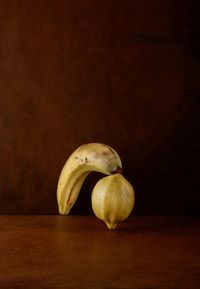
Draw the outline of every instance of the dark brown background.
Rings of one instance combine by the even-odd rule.
[[[89,142],[104,142],[114,147],[119,153],[123,161],[124,175],[133,183],[136,193],[135,214],[175,214],[197,215],[199,211],[199,154],[200,142],[199,131],[200,125],[199,52],[199,8],[198,1],[122,0],[86,0],[82,1],[66,0],[51,1],[47,0],[39,1],[0,0],[0,213],[20,213],[57,214],[56,188],[59,175],[66,158],[80,145]],[[91,213],[90,196],[92,187],[100,175],[92,174],[83,187],[79,199],[71,213]]]

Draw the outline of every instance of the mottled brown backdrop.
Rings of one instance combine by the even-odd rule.
[[[56,188],[59,175],[66,158],[80,145],[89,142],[104,142],[114,147],[119,153],[123,162],[124,174],[134,185],[136,196],[135,214],[165,214],[169,215],[182,214],[198,214],[200,201],[199,192],[200,104],[199,67],[200,54],[199,33],[199,1],[173,0],[166,1],[130,0],[54,0],[0,0],[0,213],[57,214]],[[72,213],[91,213],[90,196],[92,187],[101,175],[93,173],[86,181]]]

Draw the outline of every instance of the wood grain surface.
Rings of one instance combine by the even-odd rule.
[[[0,216],[0,289],[42,288],[55,289],[68,288],[75,289],[79,288],[124,289],[199,289],[200,279],[200,220],[194,218],[172,217],[133,217],[118,226],[117,231],[109,231],[103,223],[94,217],[71,216],[67,217],[59,216]]]

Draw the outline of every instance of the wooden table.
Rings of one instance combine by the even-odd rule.
[[[117,231],[109,231],[103,223],[93,216],[0,216],[0,289],[42,288],[55,289],[63,288],[82,289],[86,288],[125,289],[131,288],[144,289],[172,288],[177,289],[200,289],[200,218],[187,217],[132,217],[119,225]]]

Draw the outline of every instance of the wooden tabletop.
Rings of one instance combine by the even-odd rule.
[[[140,289],[156,289],[160,288],[187,289],[200,289],[200,218],[187,217],[132,217],[119,225],[117,230],[110,232],[103,223],[93,216],[0,216],[0,289],[39,288],[57,289],[62,288],[82,289],[86,288],[125,289],[135,288]]]

